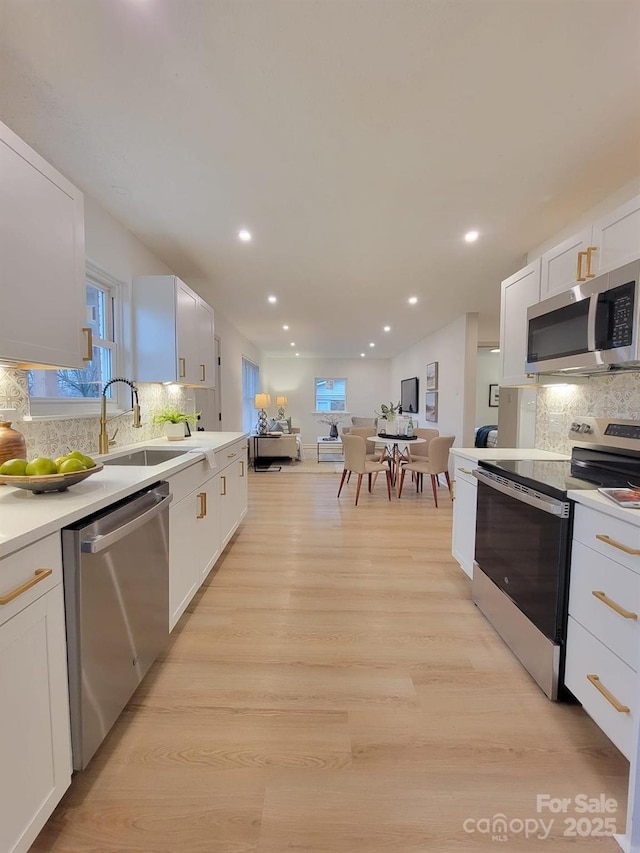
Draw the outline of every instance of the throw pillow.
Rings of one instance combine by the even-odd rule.
[[[290,434],[290,420],[288,419],[276,420],[277,426],[273,429],[283,432],[283,434]]]
[[[279,421],[275,419],[269,419],[267,425],[268,432],[282,431],[279,425]]]

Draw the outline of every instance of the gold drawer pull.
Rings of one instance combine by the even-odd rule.
[[[186,376],[186,359],[183,357],[179,357],[179,378],[185,378]]]
[[[638,620],[638,614],[628,611],[607,596],[604,591],[597,591],[592,591],[592,595],[626,619]]]
[[[576,280],[579,281],[586,281],[586,279],[582,273],[582,259],[588,256],[586,251],[582,251],[578,253],[577,259]]]
[[[587,677],[588,681],[593,685],[616,710],[621,713],[630,713],[630,707],[623,705],[613,696],[608,689],[604,687],[600,681],[599,676],[594,674],[588,674]]]
[[[92,329],[89,327],[82,327],[83,332],[87,333],[87,354],[81,359],[86,362],[91,362],[93,358],[92,348],[93,350]]]
[[[200,364],[201,372],[201,381],[205,381],[206,377],[206,371],[205,364]]]
[[[226,476],[222,475],[221,476],[221,483],[222,487],[221,496],[225,496],[227,494],[226,485]]]
[[[598,247],[592,246],[587,247],[587,269],[585,274],[585,278],[592,278],[596,276],[591,270],[592,253],[596,251]]]
[[[207,498],[206,491],[202,493],[198,493],[197,496],[200,502],[200,510],[196,517],[197,519],[201,519],[205,517],[207,513]]]
[[[237,453],[230,453],[232,454],[227,454],[227,458],[230,459],[231,459],[235,458],[236,454]]]
[[[241,467],[241,471],[240,476],[241,478],[245,476],[245,465],[244,461],[241,460],[240,463]]]
[[[37,569],[34,573],[34,577],[19,586],[13,590],[0,597],[0,605],[6,605],[37,584],[52,574],[53,569]]]
[[[597,534],[596,539],[601,541],[630,555],[636,556],[640,556],[640,549],[633,549],[611,538],[610,536],[602,534]]]
[[[461,468],[458,469],[460,472],[468,475],[472,475],[473,473],[471,470],[467,469],[461,467]]]

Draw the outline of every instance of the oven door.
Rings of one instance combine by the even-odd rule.
[[[478,470],[473,473],[478,478],[475,554],[475,560],[479,568],[511,601],[543,635],[554,643],[562,642],[565,630],[568,575],[568,559],[570,540],[569,503],[539,493],[491,472]]]

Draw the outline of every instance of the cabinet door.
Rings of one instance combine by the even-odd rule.
[[[247,505],[246,447],[244,447],[244,457],[239,450],[239,458],[226,467],[219,476],[220,482],[220,496],[219,500],[220,512],[220,532],[221,548],[225,547],[246,513]]]
[[[213,476],[197,491],[198,501],[197,526],[199,549],[199,556],[198,563],[199,567],[200,583],[204,580],[220,555],[221,549],[220,536],[219,481],[218,476]]]
[[[540,292],[540,278],[541,260],[536,260],[509,278],[502,282],[500,330],[501,354],[501,386],[519,386],[535,383],[535,374],[525,374],[527,347],[527,310],[530,306],[539,302]]]
[[[567,289],[577,282],[578,276],[578,257],[580,252],[585,252],[592,245],[592,227],[588,226],[542,255],[540,294],[541,300]],[[581,273],[583,277],[586,271],[586,258],[582,257],[581,262]],[[597,253],[592,253],[591,272],[595,273],[594,264]]]
[[[198,589],[201,580],[199,563],[202,546],[200,538],[200,531],[197,525],[198,505],[197,493],[193,492],[177,504],[170,506],[170,537],[169,630],[172,630]]]
[[[597,273],[607,271],[635,259],[640,256],[640,195],[598,221],[593,225],[593,245],[597,248],[593,254],[592,267],[592,272]]]
[[[28,850],[71,782],[71,757],[63,593],[61,583],[16,614],[0,627],[0,681],[3,697],[0,706],[0,799],[2,805],[2,819],[0,823],[0,850],[10,853],[21,853]]]
[[[452,554],[466,574],[471,578],[473,577],[473,564],[475,548],[475,534],[477,486],[457,473],[455,481],[455,493],[452,535]]]
[[[75,368],[84,367],[83,355],[87,355],[87,339],[82,329],[86,324],[83,195],[6,127],[0,123],[0,182],[2,200],[0,214],[0,292],[12,295],[4,300],[0,314],[0,358],[23,363],[35,363]]]
[[[210,388],[215,388],[214,330],[214,311],[203,299],[198,299],[197,315],[198,331],[197,337],[198,353],[197,363],[199,384],[203,387]]]
[[[176,304],[177,316],[176,320],[177,332],[177,355],[178,359],[177,372],[178,380],[191,384],[199,384],[200,369],[198,363],[198,347],[197,343],[198,325],[198,296],[186,285],[176,278]]]

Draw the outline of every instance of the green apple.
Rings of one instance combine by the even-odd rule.
[[[58,469],[63,462],[67,461],[69,457],[67,456],[59,456],[61,457],[57,457],[54,461]]]
[[[0,467],[0,474],[12,476],[21,476],[25,475],[25,470],[28,463],[26,459],[17,458],[5,461]]]
[[[74,473],[77,472],[87,470],[86,466],[78,459],[74,458],[70,458],[63,461],[58,468],[58,472],[62,474]]]
[[[45,457],[37,457],[29,462],[26,466],[25,470],[25,474],[29,476],[40,476],[54,474],[58,473],[57,467],[53,459]]]
[[[96,463],[92,458],[83,454],[79,450],[74,450],[68,454],[68,458],[74,458],[82,462],[86,468],[90,468],[95,467]]]

